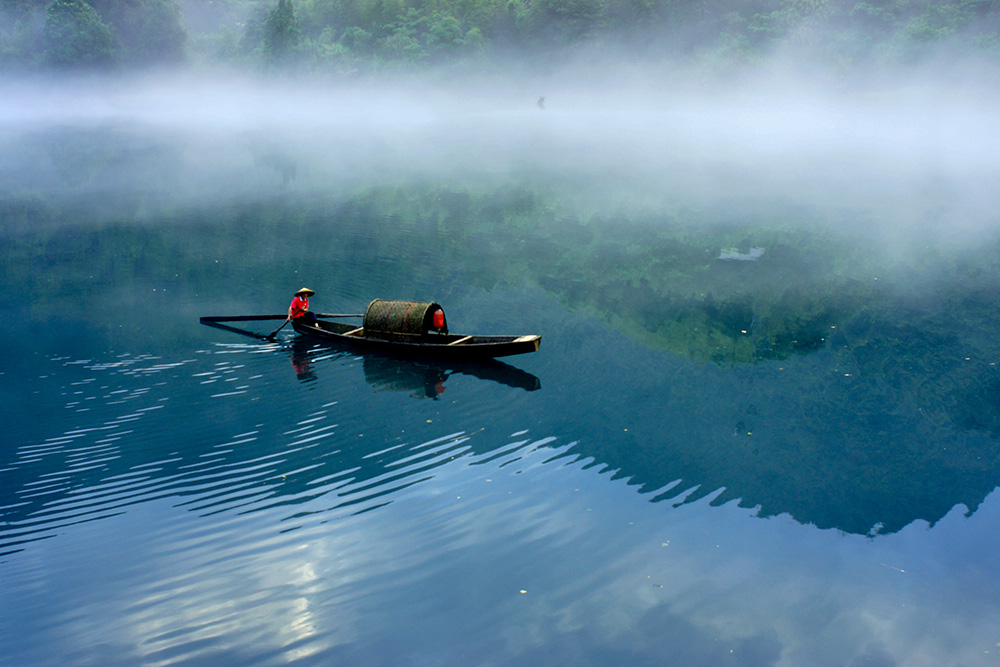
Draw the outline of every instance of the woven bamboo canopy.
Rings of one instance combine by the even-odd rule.
[[[366,333],[406,335],[423,335],[432,330],[447,334],[447,324],[439,328],[434,326],[434,315],[437,311],[443,312],[439,304],[432,302],[413,302],[375,299],[366,307],[363,326]]]

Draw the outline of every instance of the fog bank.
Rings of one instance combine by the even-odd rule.
[[[623,70],[619,78],[558,75],[497,81],[333,83],[310,80],[264,80],[220,75],[47,81],[7,79],[0,86],[0,197],[36,196],[52,201],[87,193],[139,193],[181,206],[277,193],[336,195],[350,189],[419,181],[460,189],[476,182],[568,183],[579,189],[579,205],[593,208],[702,209],[770,202],[843,213],[836,216],[900,239],[919,231],[950,239],[994,231],[1000,199],[1000,135],[995,128],[996,93],[978,86],[936,79],[896,81],[847,89],[804,78],[758,77],[722,86],[701,86],[647,72]]]

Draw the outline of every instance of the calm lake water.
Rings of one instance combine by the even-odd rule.
[[[0,419],[0,664],[687,665],[996,665],[1000,648],[1000,339],[1000,265],[996,233],[996,138],[971,139],[987,112],[938,108],[905,123],[867,154],[883,118],[872,107],[801,115],[786,100],[642,100],[628,112],[549,92],[544,113],[534,107],[535,89],[503,101],[368,91],[102,86],[36,88],[9,82],[0,113],[0,293]],[[281,313],[303,284],[315,290],[314,310],[359,314],[371,298],[437,300],[455,333],[541,333],[541,351],[488,364],[441,364],[364,355],[319,344],[284,328],[274,343],[258,339],[281,322],[240,323],[254,337],[199,324],[198,316]]]

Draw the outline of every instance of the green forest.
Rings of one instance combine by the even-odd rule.
[[[200,65],[290,70],[339,76],[433,66],[503,65],[518,60],[538,65],[584,54],[616,54],[647,62],[678,62],[707,67],[738,67],[760,62],[777,53],[793,54],[798,61],[823,63],[839,69],[869,69],[955,57],[1000,61],[1000,0],[289,0],[4,0],[0,5],[0,72],[72,69],[127,69]]]

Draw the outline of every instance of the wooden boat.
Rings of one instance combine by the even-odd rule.
[[[318,313],[317,318],[363,318],[361,326],[322,319],[313,324],[302,318],[292,320],[293,328],[300,334],[317,338],[325,342],[391,355],[441,360],[466,361],[482,360],[534,352],[539,349],[541,336],[535,335],[461,335],[449,333],[443,311],[438,304],[431,302],[412,302],[374,299],[362,315],[339,315]],[[285,315],[252,315],[248,316],[212,316],[199,318],[204,324],[253,336],[265,340],[272,340],[277,331],[269,336],[265,336],[226,325],[222,322],[284,319]]]
[[[293,320],[292,325],[299,334],[314,336],[325,341],[382,353],[414,357],[457,360],[486,359],[534,352],[538,350],[541,337],[537,335],[465,335],[430,332],[419,334],[395,334],[383,332],[366,332],[364,326],[321,320],[314,326]]]

